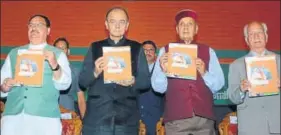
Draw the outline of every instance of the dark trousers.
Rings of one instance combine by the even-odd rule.
[[[154,92],[152,88],[148,91],[143,93],[139,96],[138,102],[139,100],[139,105],[141,117],[141,119],[145,125],[146,127],[146,135],[155,135],[156,133],[156,126],[157,122],[161,119],[159,118],[162,117],[164,110],[164,95],[157,93]]]
[[[209,119],[203,118],[198,116],[194,116],[191,118],[184,119],[180,120],[177,120],[165,123],[165,125],[166,135],[214,135],[216,134],[214,128],[214,121]]]
[[[134,127],[122,126],[114,125],[116,126],[106,126],[92,127],[85,125],[83,125],[82,131],[82,135],[137,135],[138,133],[138,127]]]
[[[158,117],[148,117],[142,118],[143,121],[146,127],[146,135],[155,135],[156,133],[156,125],[157,123],[160,119],[159,115]]]

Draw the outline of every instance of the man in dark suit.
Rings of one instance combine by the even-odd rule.
[[[150,84],[150,77],[148,68],[143,68],[143,65],[147,65],[146,58],[141,44],[135,41],[127,39],[124,35],[128,28],[129,24],[129,17],[127,12],[124,8],[118,7],[114,7],[109,10],[106,15],[105,25],[107,30],[109,31],[109,36],[107,39],[95,42],[92,43],[85,58],[79,78],[79,83],[82,88],[89,88],[88,94],[87,107],[83,122],[82,135],[137,135],[138,131],[140,116],[137,101],[140,91],[149,88]],[[119,47],[121,46],[129,46],[131,49],[131,58],[132,78],[129,80],[120,81],[108,84],[104,84],[103,70],[107,68],[103,54],[102,47]]]
[[[146,127],[146,134],[149,135],[155,135],[156,129],[156,125],[158,121],[159,121],[163,114],[164,100],[164,95],[153,91],[152,87],[150,87],[150,88],[143,92],[139,97],[139,106],[141,115],[141,119],[144,123]],[[150,75],[152,75],[155,63],[156,57],[156,52],[157,48],[154,42],[149,40],[142,43],[143,47],[146,57],[150,73]]]

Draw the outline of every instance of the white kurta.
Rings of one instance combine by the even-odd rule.
[[[6,115],[2,117],[1,122],[1,135],[61,135],[62,129],[60,118],[54,118],[35,116],[27,114],[23,110],[20,114],[14,115]],[[59,90],[64,90],[68,88],[70,86],[71,82],[71,71],[69,66],[69,62],[65,54],[61,53],[57,60],[59,65],[60,65],[62,71],[62,75],[60,79],[58,80],[53,80],[55,88]],[[9,55],[6,59],[4,64],[1,69],[1,84],[2,84],[5,78],[12,78],[11,63]],[[30,48],[37,49],[41,49],[43,48],[48,44],[46,43],[38,45],[29,45]],[[6,93],[1,92],[1,97],[5,97],[9,95]]]

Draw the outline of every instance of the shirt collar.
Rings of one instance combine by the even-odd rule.
[[[178,43],[185,43],[184,40],[178,40]],[[191,44],[195,44],[197,43],[193,40],[189,43]]]
[[[115,41],[110,38],[107,39],[107,40],[109,44],[109,45],[114,46],[118,46],[124,44],[126,40],[126,38],[124,35],[116,44]]]
[[[249,54],[249,56],[258,56],[258,54],[256,52],[252,51],[250,51]],[[262,52],[261,56],[264,56],[268,54],[268,50],[266,49]]]
[[[42,49],[47,45],[46,41],[45,43],[34,45],[30,43],[29,46],[30,49]]]

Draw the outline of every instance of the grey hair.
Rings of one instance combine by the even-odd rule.
[[[249,24],[246,24],[244,27],[243,31],[244,33],[244,37],[247,44],[248,44],[248,28]],[[266,42],[268,38],[267,30],[268,31],[267,25],[265,23],[261,22],[260,24],[262,25],[264,33],[266,37]]]

